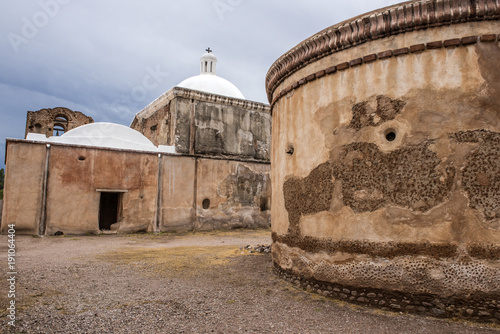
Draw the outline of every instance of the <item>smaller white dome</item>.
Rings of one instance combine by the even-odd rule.
[[[98,122],[80,126],[63,134],[61,137],[50,137],[50,141],[59,143],[63,143],[77,145],[103,147],[121,149],[137,150],[156,151],[157,149],[155,145],[147,138],[137,131],[128,127],[118,124],[103,122]]]

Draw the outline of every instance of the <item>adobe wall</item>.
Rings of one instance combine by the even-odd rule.
[[[498,37],[500,8],[492,2],[432,1],[412,1],[358,17],[328,28],[300,44],[276,61],[269,71],[266,82],[273,115],[272,152],[272,199],[273,261],[284,277],[326,295],[389,309],[428,313],[440,316],[463,316],[490,321],[500,321],[500,114],[500,50]]]
[[[150,140],[155,146],[162,145],[172,146],[174,142],[172,131],[173,131],[172,124],[172,113],[170,110],[170,103],[168,103],[161,107],[153,114],[147,117],[141,117],[139,118],[135,117],[130,127],[133,129],[138,131]]]
[[[195,229],[199,230],[216,229],[249,228],[270,228],[270,206],[271,186],[269,174],[270,165],[262,164],[224,160],[217,160],[201,159],[198,166],[197,181],[197,199],[196,203],[197,217]]]
[[[242,160],[227,160],[123,150],[60,144],[51,144],[22,140],[8,139],[2,225],[2,232],[6,233],[8,224],[16,224],[16,234],[29,234],[53,235],[58,231],[68,234],[100,233],[99,222],[101,192],[119,193],[118,222],[111,226],[111,230],[122,233],[269,227],[270,223],[270,195],[269,164]]]
[[[7,224],[16,223],[16,234],[43,234],[52,235],[58,231],[69,234],[99,233],[99,213],[100,191],[124,191],[121,196],[121,205],[118,222],[113,229],[122,232],[153,231],[155,221],[158,159],[156,155],[134,152],[61,145],[49,145],[24,141],[8,140],[4,197],[5,202],[2,223],[2,233],[6,232]],[[45,174],[47,182],[43,183]]]
[[[46,155],[46,148],[44,144],[34,145],[28,145],[21,143],[8,143],[6,153],[6,161],[4,189],[4,200],[1,225],[1,229],[2,233],[6,233],[8,229],[8,224],[16,223],[16,233],[23,234],[38,234],[39,225],[41,217],[42,195],[42,190],[44,175]]]
[[[196,216],[194,209],[195,170],[196,158],[192,157],[168,157],[166,156],[162,158],[162,163],[161,206],[160,213],[161,231],[180,231],[193,230],[194,220]]]
[[[124,191],[121,195],[121,211],[118,215],[118,223],[113,228],[120,232],[153,231],[155,219],[158,159],[156,154],[151,154],[114,150],[107,150],[79,147],[58,146],[52,145],[49,172],[47,202],[47,234],[52,235],[57,231],[62,231],[66,234],[99,233],[99,212],[100,190],[117,191]]]

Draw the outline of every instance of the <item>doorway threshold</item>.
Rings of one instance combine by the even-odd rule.
[[[118,233],[118,231],[114,230],[100,230],[100,234],[109,235],[113,235]]]

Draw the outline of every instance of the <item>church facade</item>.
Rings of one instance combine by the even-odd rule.
[[[215,68],[217,60],[210,52],[201,57],[201,74],[185,80],[165,93],[137,114],[130,127],[109,123],[95,123],[82,125],[66,132],[61,136],[49,136],[44,132],[27,131],[26,139],[7,139],[6,170],[2,231],[6,230],[8,224],[15,224],[17,233],[26,234],[51,235],[59,232],[70,234],[154,231],[204,230],[270,226],[270,150],[271,118],[268,105],[244,99],[243,94],[230,82],[216,75]]]

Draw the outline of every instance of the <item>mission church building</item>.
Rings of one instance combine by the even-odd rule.
[[[116,232],[203,230],[243,227],[270,227],[270,155],[271,117],[268,105],[247,100],[234,84],[216,75],[216,58],[209,48],[200,61],[201,73],[183,81],[163,94],[134,116],[131,127],[110,123],[93,123],[92,119],[65,108],[45,109],[29,114],[26,139],[6,139],[6,169],[2,223],[2,232],[6,231],[8,224],[16,224],[16,233],[25,234],[52,235],[58,232],[73,234]],[[56,131],[64,134],[56,136]]]

